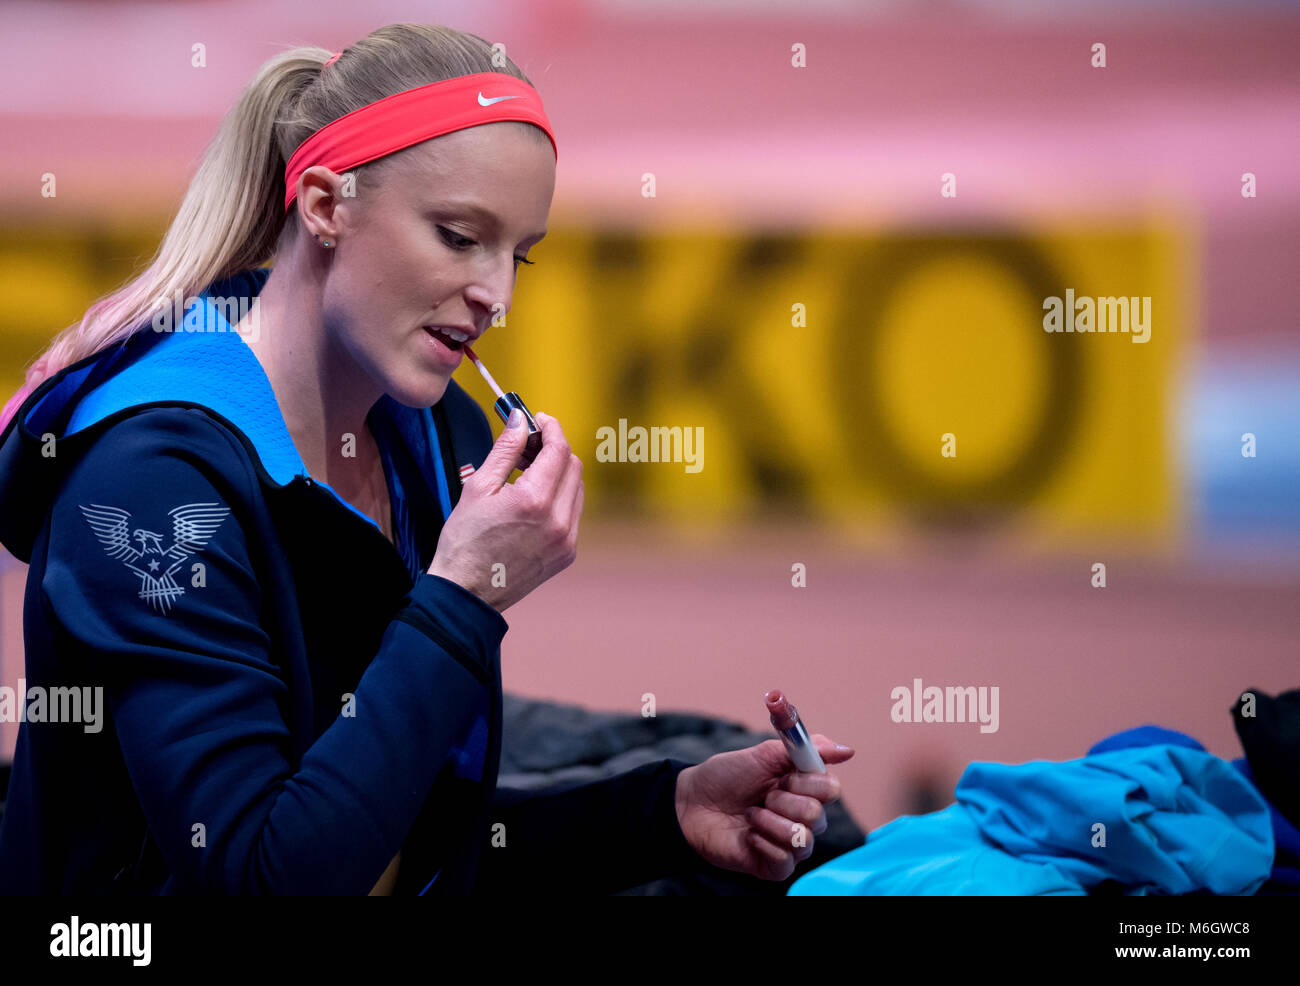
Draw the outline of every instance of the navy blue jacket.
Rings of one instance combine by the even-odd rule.
[[[0,893],[167,894],[365,894],[401,849],[397,893],[614,892],[699,863],[680,832],[674,808],[675,777],[687,764],[665,759],[611,779],[538,794],[495,789],[501,741],[500,645],[508,624],[497,611],[452,581],[427,574],[442,525],[460,495],[459,466],[482,463],[493,442],[484,412],[454,381],[434,408],[409,408],[383,396],[369,414],[392,493],[396,546],[365,516],[306,473],[260,363],[224,317],[221,298],[256,296],[270,271],[259,268],[213,284],[191,305],[178,332],[144,331],[43,381],[0,435],[0,542],[29,566],[23,617],[27,689],[103,688],[102,729],[71,722],[22,722],[0,836]]]

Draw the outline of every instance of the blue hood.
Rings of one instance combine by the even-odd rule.
[[[268,482],[281,486],[309,473],[293,443],[271,385],[256,356],[225,317],[223,299],[254,299],[270,276],[270,268],[258,268],[213,283],[189,303],[175,331],[159,332],[147,326],[120,344],[71,365],[42,383],[17,411],[0,440],[0,540],[23,561],[52,498],[50,489],[37,496],[32,491],[46,487],[53,473],[47,451],[39,480],[28,474],[37,458],[19,453],[22,440],[45,445],[53,434],[54,446],[127,409],[154,404],[197,405],[214,411],[241,432],[254,451]],[[370,411],[378,435],[396,435],[404,442],[432,492],[436,489],[444,520],[452,510],[447,476],[431,409],[406,407],[385,394]],[[374,521],[339,497],[340,503],[373,525]]]

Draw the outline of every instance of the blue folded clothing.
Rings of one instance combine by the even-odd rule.
[[[1253,894],[1269,879],[1274,857],[1274,835],[1269,806],[1247,777],[1232,764],[1204,751],[1194,739],[1156,727],[1143,727],[1105,740],[1084,758],[1064,762],[1034,761],[1022,764],[970,763],[956,788],[956,803],[941,811],[923,816],[903,816],[870,834],[867,843],[804,875],[791,886],[790,895],[865,894],[953,895],[1081,895],[1106,880],[1116,881],[1126,894]]]

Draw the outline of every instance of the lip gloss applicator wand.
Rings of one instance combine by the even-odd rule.
[[[522,412],[529,431],[529,436],[520,457],[518,468],[522,470],[531,464],[543,445],[541,430],[520,396],[515,392],[504,393],[478,357],[467,343],[462,348],[497,396],[493,406],[502,421],[507,422],[512,409],[517,408]]]

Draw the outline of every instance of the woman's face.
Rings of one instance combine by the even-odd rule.
[[[556,158],[548,140],[528,125],[493,123],[452,132],[393,155],[354,197],[338,196],[330,221],[337,239],[324,289],[323,307],[327,338],[339,344],[382,391],[407,406],[429,406],[440,401],[464,350],[447,344],[426,326],[453,327],[476,340],[498,314],[510,310],[519,261],[545,233],[556,177]]]

